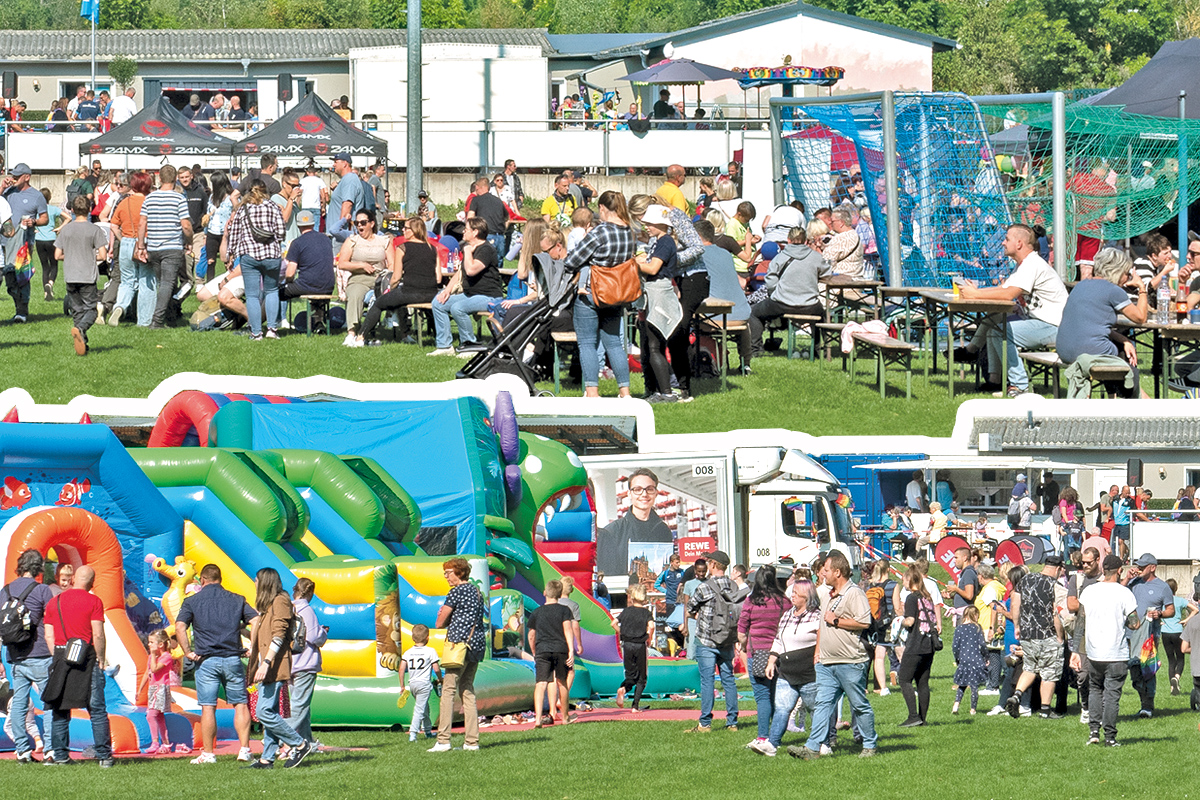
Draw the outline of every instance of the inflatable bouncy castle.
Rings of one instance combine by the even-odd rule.
[[[622,680],[621,658],[608,612],[589,595],[595,558],[595,524],[584,467],[574,452],[555,441],[518,431],[511,401],[501,392],[492,408],[474,396],[435,400],[304,402],[301,398],[185,392],[166,403],[145,448],[125,448],[104,424],[0,423],[0,539],[8,581],[13,579],[18,553],[31,546],[54,559],[97,567],[96,593],[105,602],[110,664],[119,668],[107,691],[117,752],[134,752],[150,740],[137,687],[146,659],[145,637],[156,628],[170,627],[194,576],[208,562],[221,566],[224,586],[253,600],[254,575],[262,566],[277,569],[289,591],[298,577],[310,577],[318,587],[312,606],[329,632],[312,709],[316,725],[377,726],[409,723],[411,699],[399,706],[398,660],[416,623],[432,627],[447,590],[440,564],[451,555],[464,555],[491,609],[490,651],[475,680],[480,715],[532,708],[533,662],[524,658],[526,614],[542,602],[545,583],[566,573],[575,576],[584,640],[573,696],[613,695]],[[667,693],[697,684],[695,662],[657,658],[651,662],[648,692]],[[173,740],[188,741],[198,736],[195,698],[184,682],[169,722]],[[72,728],[72,746],[86,745],[90,732],[85,715]],[[220,736],[232,737],[232,709],[218,709]],[[442,632],[434,630],[430,645],[441,650]]]

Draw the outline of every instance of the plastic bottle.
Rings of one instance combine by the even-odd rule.
[[[1169,276],[1163,276],[1157,291],[1156,310],[1156,322],[1163,325],[1171,323],[1171,309],[1172,295]]]
[[[1177,280],[1176,303],[1177,321],[1187,322],[1187,310],[1186,306],[1187,292],[1187,285],[1185,280]]]

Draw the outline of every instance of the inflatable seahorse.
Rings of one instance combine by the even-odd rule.
[[[169,628],[174,626],[180,608],[186,596],[193,591],[197,574],[195,563],[180,556],[176,557],[175,565],[168,565],[164,559],[148,555],[146,560],[156,572],[168,578],[172,582],[162,598],[162,607],[167,617]]]

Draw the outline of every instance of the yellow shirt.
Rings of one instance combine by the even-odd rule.
[[[666,181],[656,190],[656,194],[665,199],[673,206],[677,208],[686,214],[689,210],[689,205],[687,201],[679,187],[670,181]]]
[[[726,221],[725,228],[725,233],[731,237],[740,245],[744,243],[748,229],[735,216]],[[738,256],[734,256],[734,260],[735,270],[740,273],[744,273],[748,272],[749,264]]]
[[[543,201],[540,214],[549,216],[552,221],[558,217],[561,229],[565,230],[569,229],[571,224],[570,220],[571,216],[576,209],[575,199],[569,193],[564,201],[559,202],[555,195],[552,194]]]

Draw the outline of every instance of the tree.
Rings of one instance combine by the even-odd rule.
[[[124,56],[116,56],[108,63],[108,74],[117,84],[124,88],[128,88],[131,84],[138,71],[138,64],[131,58]]]
[[[268,0],[267,9],[268,18],[272,24],[266,27],[283,28],[314,29],[370,27],[366,0]]]
[[[113,30],[144,29],[155,27],[155,20],[150,7],[150,0],[101,0],[98,28]]]
[[[462,28],[466,26],[467,12],[463,0],[421,0],[421,23],[423,28],[440,29]],[[403,0],[369,0],[369,15],[374,28],[405,28],[407,24],[407,3]]]

